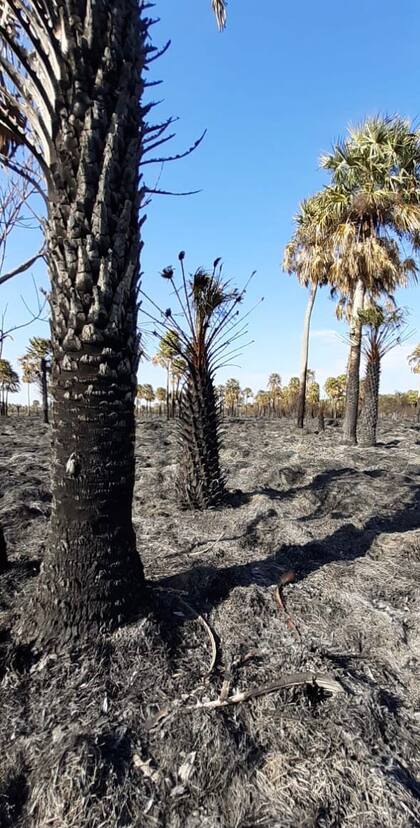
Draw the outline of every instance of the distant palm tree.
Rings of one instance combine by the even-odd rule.
[[[242,391],[242,393],[245,405],[245,412],[247,415],[248,411],[248,401],[254,396],[253,393],[252,389],[249,387],[245,387]]]
[[[346,390],[347,378],[345,374],[334,377],[328,377],[324,385],[324,389],[328,398],[331,402],[333,411],[332,411],[334,419],[336,419],[339,405],[344,399]]]
[[[162,413],[162,404],[166,402],[167,396],[167,390],[163,387],[157,387],[156,390],[155,395],[156,399],[159,403],[159,415],[163,414]]]
[[[366,370],[364,382],[364,397],[362,410],[360,415],[358,441],[362,446],[371,447],[376,444],[376,437],[378,417],[379,391],[381,364],[384,355],[403,342],[405,331],[401,330],[405,320],[404,314],[401,310],[393,308],[389,309],[373,303],[370,307],[361,312],[361,318],[366,330],[364,338],[363,350],[366,361]]]
[[[225,404],[228,408],[230,415],[233,416],[237,410],[240,400],[241,392],[240,385],[239,381],[234,378],[231,378],[226,381],[224,388],[224,400]]]
[[[347,138],[321,159],[321,165],[331,173],[332,183],[318,195],[319,232],[330,239],[330,247],[335,261],[330,273],[330,281],[347,297],[350,311],[350,349],[347,374],[346,405],[343,427],[343,442],[354,444],[357,438],[357,423],[359,400],[359,379],[362,336],[362,323],[360,313],[364,308],[366,295],[376,298],[383,292],[392,293],[396,287],[406,284],[408,277],[418,274],[414,258],[404,258],[401,242],[413,243],[420,233],[420,136],[403,118],[379,118],[367,119],[360,127],[350,129]]]
[[[420,343],[416,345],[413,351],[410,355],[408,359],[410,367],[413,373],[420,373]]]
[[[30,371],[38,385],[42,397],[43,411],[43,418],[45,423],[49,423],[48,386],[48,376],[51,370],[52,344],[50,339],[38,337],[31,337],[25,356],[25,361],[33,366]]]
[[[281,398],[282,393],[282,389],[281,387],[282,383],[280,375],[277,373],[270,373],[267,384],[271,402],[273,413],[277,413],[276,412],[278,408],[278,404]]]
[[[299,394],[297,405],[297,426],[302,429],[304,424],[309,347],[310,324],[318,287],[324,285],[328,282],[329,272],[333,261],[331,249],[320,231],[319,197],[315,196],[302,202],[298,213],[295,217],[295,228],[292,238],[285,248],[283,260],[283,269],[291,273],[295,273],[301,285],[309,290],[304,320],[301,351],[300,381]]]
[[[19,391],[20,385],[19,377],[12,367],[9,361],[2,358],[0,358],[0,414],[4,415],[8,415],[8,397],[9,393],[16,393]]]

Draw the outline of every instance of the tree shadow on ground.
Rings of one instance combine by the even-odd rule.
[[[324,490],[329,484],[342,477],[359,476],[362,472],[351,467],[345,467],[340,469],[330,469],[316,475],[316,477],[308,483],[302,486],[295,486],[285,489],[279,489],[269,486],[260,486],[253,490],[245,492],[238,490],[231,492],[228,496],[228,505],[234,508],[238,508],[249,503],[255,495],[263,495],[268,497],[272,500],[278,500],[285,501],[293,498],[293,497],[306,491],[318,492]],[[371,472],[364,472],[373,477],[386,473],[379,470],[374,470]]]
[[[172,590],[181,590],[193,600],[195,608],[201,612],[208,612],[228,597],[229,593],[236,587],[247,587],[253,585],[269,587],[277,584],[281,573],[292,569],[295,573],[295,581],[302,580],[315,571],[335,561],[350,562],[367,555],[374,541],[379,535],[403,532],[420,528],[420,488],[412,486],[410,489],[413,494],[403,508],[390,515],[372,516],[360,529],[350,522],[345,524],[324,539],[311,541],[303,545],[283,545],[272,555],[241,564],[219,567],[209,564],[197,565],[178,573],[159,580],[155,586]]]

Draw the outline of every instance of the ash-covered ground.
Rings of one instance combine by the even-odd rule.
[[[103,826],[168,826],[172,828],[360,828],[403,828],[420,825],[419,747],[420,426],[411,421],[381,423],[378,448],[347,448],[339,445],[339,428],[330,426],[320,435],[311,426],[300,434],[289,420],[247,420],[226,422],[223,460],[231,495],[224,507],[204,513],[181,511],[174,496],[177,453],[176,424],[157,420],[139,422],[134,515],[140,553],[152,588],[155,611],[97,645],[98,650],[67,659],[42,659],[31,666],[13,642],[13,622],[34,587],[47,540],[50,507],[48,429],[37,419],[20,417],[0,420],[0,519],[6,537],[10,567],[0,578],[1,710],[0,826],[53,826],[57,828],[97,828]],[[341,693],[333,694],[309,682],[212,709],[203,705],[301,673],[326,676],[339,682]],[[281,575],[293,570],[294,580],[276,592]]]

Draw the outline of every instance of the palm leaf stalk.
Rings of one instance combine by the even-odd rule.
[[[365,327],[363,349],[366,365],[364,387],[364,399],[360,417],[358,432],[358,441],[361,446],[372,447],[376,445],[381,364],[384,356],[407,339],[409,335],[404,327],[405,315],[401,309],[390,309],[373,304],[361,313],[362,321]]]
[[[168,332],[172,330],[172,342],[185,366],[179,417],[179,438],[180,448],[177,492],[182,504],[189,509],[204,509],[218,505],[225,495],[225,476],[220,464],[221,432],[221,409],[217,399],[214,383],[215,372],[241,351],[239,344],[247,332],[245,319],[248,314],[241,316],[239,306],[245,295],[249,280],[241,292],[231,287],[231,283],[223,278],[221,261],[217,258],[210,272],[199,268],[191,277],[187,278],[184,265],[184,252],[179,253],[181,281],[177,286],[174,268],[170,267],[164,269],[161,275],[171,283],[179,308],[179,315],[170,308],[162,312],[154,302],[151,313],[143,309],[143,313],[158,327],[152,332],[160,340],[168,336]]]

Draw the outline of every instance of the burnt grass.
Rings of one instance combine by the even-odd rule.
[[[182,511],[175,501],[176,441],[175,424],[152,420],[138,423],[135,523],[154,610],[84,652],[37,658],[14,641],[13,629],[36,583],[48,534],[50,507],[48,430],[37,418],[0,419],[0,518],[8,546],[9,568],[0,578],[0,826],[76,828],[107,826],[167,826],[171,828],[313,828],[403,827],[420,825],[419,742],[420,718],[419,694],[420,427],[412,421],[383,421],[377,449],[345,448],[339,444],[339,430],[331,425],[319,435],[309,426],[302,435],[288,420],[255,420],[226,422],[223,455],[230,495],[224,507],[202,513]],[[340,683],[344,692],[334,695],[310,685],[295,686],[215,710],[193,706],[217,699],[229,685],[229,693],[265,685],[297,671],[329,675]],[[275,601],[276,584],[286,571],[294,570],[296,579],[282,590],[291,623]],[[211,626],[217,650],[215,661],[204,619]]]

